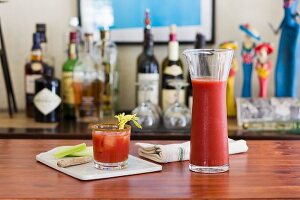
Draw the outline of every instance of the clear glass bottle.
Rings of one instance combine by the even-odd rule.
[[[100,31],[101,42],[97,45],[97,51],[98,49],[97,55],[101,57],[101,63],[104,70],[105,78],[104,88],[103,92],[102,101],[102,106],[103,116],[112,116],[114,115],[117,108],[118,91],[119,81],[119,72],[117,66],[117,48],[116,44],[112,41],[110,39],[110,33],[108,29],[104,29]]]
[[[75,100],[75,112],[77,121],[85,121],[87,122],[99,120],[100,117],[102,117],[101,108],[102,98],[104,79],[104,74],[103,69],[101,65],[97,64],[94,57],[93,34],[91,33],[85,33],[84,50],[83,54],[79,56],[79,60],[76,64],[73,71],[73,84]]]

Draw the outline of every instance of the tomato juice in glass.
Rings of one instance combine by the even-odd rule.
[[[131,128],[129,125],[125,125],[124,129],[118,129],[118,125],[108,124],[96,124],[91,126],[92,130],[93,150],[95,167],[99,169],[123,169],[127,167],[127,163],[129,152],[130,138]]]
[[[222,81],[205,78],[196,78],[192,80],[193,92],[193,108],[191,135],[191,146],[190,163],[197,166],[222,166],[227,165],[229,161],[228,150],[227,116],[226,103],[226,88],[227,84],[226,81]]]
[[[226,85],[234,51],[230,49],[188,49],[183,52],[189,68],[190,75],[192,80],[193,96],[192,118],[191,135],[190,160],[189,169],[194,172],[207,173],[217,173],[224,172],[229,170],[229,159],[228,140],[227,119],[226,96]]]

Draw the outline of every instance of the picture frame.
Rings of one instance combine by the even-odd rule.
[[[154,42],[157,44],[167,44],[169,37],[169,25],[173,24],[177,24],[177,39],[182,44],[190,44],[194,43],[196,34],[199,32],[205,36],[208,44],[213,44],[215,41],[215,0],[189,0],[189,2],[185,0],[176,0],[176,4],[171,0],[112,0],[78,0],[78,15],[80,24],[84,31],[94,31],[95,40],[99,40],[99,27],[110,27],[112,40],[119,44],[141,44],[143,40],[143,29],[144,13],[146,8],[150,9],[151,20],[152,24],[152,32],[154,36]],[[177,11],[180,7],[180,13]]]

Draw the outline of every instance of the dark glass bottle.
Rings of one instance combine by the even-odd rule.
[[[69,40],[70,39],[68,51],[68,58],[63,65],[62,80],[62,88],[63,96],[62,94],[63,100],[63,113],[64,119],[76,120],[75,113],[75,97],[73,85],[73,73],[75,65],[78,60],[77,51],[77,33],[75,32],[70,32]]]
[[[53,77],[54,73],[54,68],[50,67],[46,67],[44,72],[43,77],[35,81],[35,94],[34,98],[35,114],[35,120],[38,122],[56,122],[60,121],[61,98],[60,97],[60,81],[57,79]]]
[[[140,61],[138,67],[137,82],[147,81],[151,82],[151,87],[148,92],[150,94],[146,94],[150,97],[150,100],[153,104],[158,105],[159,103],[159,66],[157,61],[154,55],[154,47],[153,38],[152,34],[148,34],[144,42],[144,55]],[[140,104],[144,99],[145,95],[145,91],[141,88],[139,88],[137,92],[137,104]]]
[[[193,100],[192,93],[192,84],[190,76],[190,73],[188,73],[187,80],[189,82],[189,86],[187,87],[186,98],[186,104],[191,110],[192,108],[192,104]],[[196,36],[196,40],[194,45],[195,49],[201,49],[205,48],[205,42],[206,44],[205,37],[205,36],[200,33],[197,33]]]
[[[163,61],[162,72],[162,103],[161,103],[163,111],[166,111],[167,108],[175,102],[176,94],[176,89],[168,84],[168,80],[177,79],[182,80],[184,79],[183,72],[183,65],[179,57],[179,44],[176,38],[176,26],[171,24],[170,29],[170,40],[168,46],[168,54],[167,58]],[[179,96],[179,102],[183,104],[184,104],[185,100],[185,90],[183,87],[180,91]]]
[[[34,33],[33,36],[33,45],[31,51],[31,59],[25,66],[25,91],[26,109],[26,113],[27,117],[34,117],[34,107],[33,100],[35,92],[35,80],[41,78],[44,68],[44,64],[42,61],[42,54],[40,44],[40,37],[39,33]]]
[[[149,9],[146,9],[145,12],[144,27],[144,43],[147,37],[149,37],[149,34],[151,34],[151,24],[150,13]],[[145,49],[144,49],[138,57],[137,60],[137,67],[138,67],[142,59],[143,60],[145,56]],[[145,48],[145,46],[143,47]]]

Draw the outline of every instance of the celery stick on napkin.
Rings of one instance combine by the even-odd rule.
[[[154,161],[160,163],[165,163],[178,161],[189,160],[190,148],[190,142],[183,142],[185,143],[177,144],[162,145],[156,144],[142,143],[138,143],[134,144],[139,147],[138,151],[140,156]],[[237,141],[230,139],[228,139],[229,149],[229,154],[235,154],[240,153],[247,152],[248,148],[248,147],[245,140],[237,140]]]

